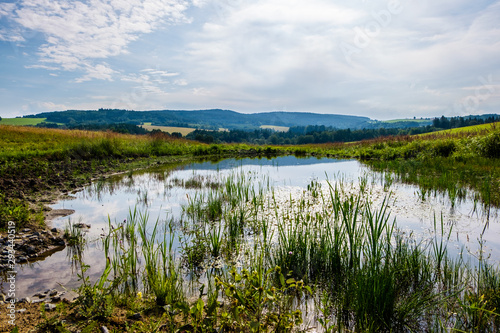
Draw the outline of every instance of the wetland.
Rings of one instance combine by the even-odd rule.
[[[499,330],[500,287],[498,227],[499,187],[499,133],[495,126],[483,132],[423,137],[397,137],[357,143],[291,147],[283,146],[205,145],[161,136],[141,137],[67,131],[2,128],[0,141],[9,143],[0,160],[0,221],[3,228],[15,224],[19,247],[31,248],[35,240],[50,239],[66,246],[48,252],[45,257],[16,263],[17,305],[28,309],[20,315],[20,331],[95,332],[107,329],[118,332],[271,332],[477,331],[494,332]],[[37,309],[37,304],[47,302],[50,295],[71,300]],[[56,218],[45,221],[48,210]],[[12,330],[2,322],[0,330]],[[59,211],[73,214],[58,217]],[[31,302],[20,303],[26,295]]]
[[[447,300],[447,295],[464,293],[464,283],[474,283],[471,276],[480,266],[497,267],[500,256],[498,209],[478,205],[471,191],[458,199],[439,191],[425,193],[417,186],[400,183],[394,173],[378,171],[356,160],[307,157],[283,156],[274,158],[227,159],[216,162],[195,162],[174,166],[156,166],[99,179],[50,207],[55,211],[64,210],[75,211],[71,215],[53,219],[52,226],[67,233],[75,242],[43,260],[19,266],[17,276],[22,298],[46,289],[75,290],[82,285],[82,274],[89,278],[89,286],[99,282],[103,276],[122,293],[148,295],[160,304],[168,306],[172,291],[155,290],[158,281],[149,281],[161,270],[165,271],[164,282],[178,287],[175,303],[182,299],[196,299],[202,289],[212,293],[241,281],[243,272],[259,272],[261,288],[272,288],[277,273],[268,271],[279,267],[285,279],[280,297],[289,298],[289,285],[296,292],[298,280],[311,290],[300,296],[303,304],[296,304],[291,312],[300,310],[300,320],[287,318],[287,325],[302,329],[319,326],[352,328],[359,325],[356,310],[377,318],[385,316],[377,325],[384,327],[389,319],[395,325],[418,327],[437,325],[437,318],[428,316],[428,307]],[[379,288],[371,284],[382,279],[393,285],[380,286],[379,297],[393,297],[385,310],[350,308],[349,297],[362,297],[352,287]],[[426,302],[418,316],[395,318],[406,304],[423,291],[433,296],[420,295]],[[456,274],[450,281],[425,270],[437,264],[446,274]],[[398,275],[416,286],[406,290],[394,279]],[[355,295],[334,295],[330,290],[340,287]],[[455,325],[458,318],[451,318],[446,314],[432,314],[449,320],[448,325]],[[412,259],[418,262],[417,268],[400,262]],[[367,308],[375,300],[360,300]],[[330,325],[318,323],[327,319],[333,321]],[[389,274],[375,278],[369,274]]]

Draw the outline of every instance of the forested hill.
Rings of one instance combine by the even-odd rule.
[[[322,125],[341,129],[352,128],[362,128],[370,122],[370,118],[365,117],[330,114],[323,114],[300,112],[269,112],[248,114],[240,113],[234,111],[217,109],[188,111],[181,110],[135,111],[108,109],[100,109],[98,110],[74,110],[46,112],[35,115],[24,116],[34,118],[46,118],[46,122],[56,123],[68,125],[87,124],[102,124],[125,123],[136,124],[149,123],[160,126],[170,126],[191,127],[207,129],[216,129],[221,128],[250,130],[255,129],[263,125],[291,127],[295,126]]]

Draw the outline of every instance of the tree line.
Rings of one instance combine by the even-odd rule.
[[[225,131],[203,130],[196,130],[187,135],[185,138],[206,143],[239,143],[283,145],[314,144],[334,142],[351,142],[390,136],[422,134],[440,130],[490,123],[500,121],[500,116],[496,115],[456,117],[447,118],[443,116],[433,119],[431,125],[417,127],[387,128],[367,128],[354,130],[350,129],[339,129],[329,126],[319,125],[297,126],[291,127],[285,132],[275,131],[271,129],[241,130],[236,129]],[[143,135],[148,134],[152,135],[162,131],[158,130],[149,131],[135,124],[127,123],[86,123],[80,124],[63,125],[64,128],[85,130],[110,131],[127,134]],[[60,125],[48,123],[40,123],[38,127],[61,127]],[[169,134],[174,137],[183,137],[179,132]]]

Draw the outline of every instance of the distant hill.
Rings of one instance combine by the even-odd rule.
[[[97,110],[74,110],[47,112],[23,117],[28,118],[46,118],[45,122],[69,125],[84,124],[100,124],[127,123],[139,125],[143,123],[150,123],[155,126],[167,126],[190,127],[208,129],[216,129],[220,128],[250,130],[257,129],[261,126],[265,125],[291,127],[296,126],[319,125],[329,126],[340,129],[354,128],[363,128],[372,120],[367,117],[331,114],[323,114],[300,112],[268,112],[248,114],[239,113],[234,111],[217,109],[187,111],[181,110],[135,111],[106,109]]]

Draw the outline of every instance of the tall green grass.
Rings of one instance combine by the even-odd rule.
[[[500,270],[481,254],[476,258],[449,255],[447,248],[451,232],[439,217],[435,217],[433,237],[423,239],[397,229],[395,219],[389,211],[390,191],[380,203],[371,200],[372,186],[365,178],[358,187],[343,181],[313,182],[299,195],[284,194],[267,186],[265,180],[252,184],[245,175],[237,174],[218,180],[226,186],[211,187],[190,198],[181,221],[158,220],[150,223],[147,213],[132,211],[126,222],[111,228],[104,239],[108,264],[103,276],[96,285],[87,284],[87,289],[96,294],[102,305],[109,301],[108,295],[124,299],[123,304],[133,303],[139,290],[143,293],[146,306],[165,313],[168,320],[165,324],[171,331],[214,332],[290,332],[320,326],[326,331],[372,332],[461,331],[495,332],[500,329],[498,306],[500,302]],[[215,201],[217,214],[212,214]],[[182,246],[175,247],[177,238]],[[198,274],[192,273],[196,265]]]

